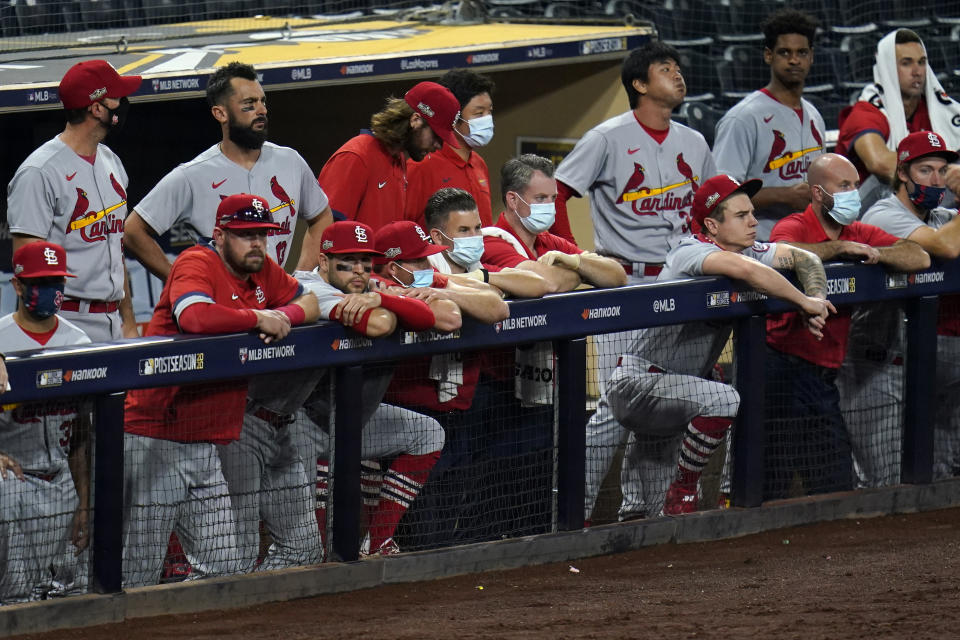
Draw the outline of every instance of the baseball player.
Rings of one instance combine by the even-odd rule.
[[[236,523],[216,446],[231,443],[240,437],[248,392],[247,385],[233,381],[130,391],[125,404],[125,488],[123,581],[125,586],[155,584],[159,578],[170,530],[176,531],[193,570],[192,578],[235,573],[243,569],[236,538]],[[292,326],[318,319],[317,300],[266,255],[268,231],[279,227],[273,222],[266,199],[251,194],[238,194],[227,197],[218,205],[212,242],[189,249],[177,257],[145,335],[171,335],[179,333],[217,333],[256,330],[266,343],[284,338]],[[164,359],[147,360],[143,365],[143,376],[164,371]],[[201,353],[179,358],[181,366],[189,362],[202,368]]]
[[[483,228],[476,202],[471,194],[462,189],[450,187],[437,190],[428,200],[424,213],[428,232],[434,244],[443,248],[442,252],[428,256],[431,266],[440,273],[455,276],[455,281],[469,285],[473,281],[483,281],[497,288],[507,296],[529,298],[537,298],[551,292],[545,278],[532,271],[512,268],[501,269],[493,264],[484,265],[480,262],[484,252]]]
[[[102,141],[112,131],[118,130],[124,122],[129,106],[127,99],[141,84],[141,76],[122,76],[105,60],[90,60],[75,64],[66,72],[58,88],[67,121],[64,131],[35,150],[20,166],[8,186],[7,213],[14,251],[31,242],[47,240],[63,247],[67,253],[70,270],[78,275],[66,284],[60,315],[78,326],[94,341],[103,342],[138,335],[132,308],[121,246],[127,209],[127,174],[120,160]]]
[[[776,220],[806,207],[810,202],[810,189],[806,182],[807,167],[813,159],[824,152],[823,140],[826,129],[822,116],[813,105],[802,97],[805,81],[813,62],[813,43],[818,24],[815,18],[797,10],[784,8],[769,16],[762,26],[764,38],[763,60],[770,68],[770,80],[765,87],[750,94],[725,113],[716,126],[714,154],[719,170],[741,181],[750,178],[762,179],[764,185],[754,198],[760,240],[766,240]]]
[[[765,426],[767,434],[764,499],[788,497],[795,473],[800,475],[808,494],[850,490],[853,478],[850,438],[840,409],[836,376],[846,353],[850,322],[850,309],[843,309],[828,324],[821,339],[814,340],[803,330],[803,318],[794,313],[772,315],[767,318],[767,352],[766,365],[767,391]],[[930,263],[929,255],[916,243],[899,239],[877,227],[856,221],[860,211],[857,171],[845,157],[830,153],[822,155],[812,162],[808,170],[813,200],[805,211],[783,218],[774,227],[772,239],[777,242],[787,242],[813,252],[823,261],[845,256],[870,264],[882,264],[891,269],[908,272],[927,268]]]
[[[336,219],[349,219],[365,223],[376,231],[387,223],[405,218],[407,194],[407,157],[417,162],[431,152],[440,150],[442,141],[453,148],[461,147],[453,131],[460,114],[459,102],[449,90],[433,82],[421,82],[409,90],[403,98],[389,98],[384,108],[372,116],[370,128],[349,140],[334,153],[321,170],[318,180],[331,195],[331,203]],[[313,268],[314,264],[307,263],[315,257],[303,256],[298,269]],[[423,212],[416,212],[411,219],[419,219]]]
[[[424,225],[423,213],[428,200],[433,193],[442,188],[460,188],[470,193],[476,201],[479,215],[484,226],[489,226],[493,223],[492,214],[489,170],[486,163],[476,150],[489,144],[494,134],[493,105],[492,96],[495,87],[493,81],[486,76],[467,69],[455,69],[446,72],[437,83],[451,91],[459,103],[460,113],[453,130],[461,146],[457,147],[445,145],[438,151],[428,154],[423,160],[408,163],[408,177],[409,181],[406,205],[406,217]]]
[[[389,555],[400,551],[393,538],[398,522],[414,500],[440,455],[444,442],[444,430],[435,420],[412,411],[381,403],[392,375],[392,367],[367,366],[364,372],[363,388],[360,392],[363,402],[363,429],[361,446],[364,502],[368,510],[368,533],[363,545],[364,554]],[[425,330],[435,325],[435,317],[427,304],[420,300],[395,295],[383,290],[371,292],[369,284],[373,258],[383,255],[375,249],[373,231],[366,225],[353,221],[340,221],[330,226],[323,235],[318,267],[310,272],[295,272],[299,282],[318,297],[322,317],[338,321],[368,337],[379,337],[392,333],[398,325],[411,330]],[[297,446],[305,458],[317,463],[316,523],[326,531],[330,447],[329,422],[331,416],[329,371],[324,370],[310,378],[315,391],[300,412],[295,426]],[[379,459],[393,459],[385,474],[380,471]]]
[[[652,513],[675,515],[697,511],[697,483],[714,450],[718,448],[738,411],[739,395],[731,386],[707,380],[732,331],[729,323],[699,322],[635,330],[629,348],[607,383],[605,395],[614,419],[636,434],[637,448],[645,475],[641,476],[644,503]],[[692,201],[692,216],[703,232],[684,240],[668,254],[658,281],[701,275],[720,275],[745,281],[757,291],[786,300],[797,306],[803,314],[803,325],[813,337],[821,337],[828,315],[836,310],[826,299],[826,280],[822,264],[812,253],[786,245],[756,242],[757,224],[750,199],[763,185],[755,179],[742,184],[722,173],[703,182]],[[798,290],[773,268],[793,268],[805,293]]]
[[[222,140],[188,162],[180,165],[165,176],[136,206],[126,222],[126,247],[156,276],[165,281],[172,265],[154,237],[165,232],[178,222],[185,220],[199,237],[211,237],[215,224],[212,214],[224,196],[241,192],[263,194],[278,225],[268,236],[268,254],[280,266],[284,265],[292,249],[294,230],[298,217],[307,223],[307,232],[304,237],[304,252],[313,253],[323,230],[332,220],[327,197],[317,183],[308,164],[295,150],[266,141],[268,123],[265,93],[252,66],[236,61],[216,70],[208,80],[206,92],[212,115],[221,127]]]
[[[88,546],[89,534],[89,483],[85,415],[74,403],[67,402],[22,404],[4,408],[0,416],[0,605],[45,598],[56,589],[55,580],[63,580],[50,569],[61,569],[68,539],[79,553]],[[39,240],[22,246],[13,255],[14,276],[12,283],[20,301],[17,311],[0,319],[0,349],[6,352],[85,344],[91,341],[78,327],[57,315],[67,277],[76,277],[66,271],[66,252],[58,245]]]
[[[946,95],[933,69],[929,66],[925,46],[917,33],[908,29],[895,29],[878,42],[873,74],[874,82],[866,86],[855,103],[840,112],[836,152],[849,158],[857,168],[861,183],[861,198],[865,210],[877,200],[890,194],[889,185],[896,171],[898,162],[895,151],[900,141],[909,133],[921,131],[934,131],[943,136],[951,150],[960,147],[960,104]],[[960,194],[960,165],[947,168],[946,185],[953,193]]]
[[[900,483],[900,475],[903,386],[903,316],[901,311],[888,305],[877,304],[865,307],[855,314],[850,331],[850,345],[838,378],[842,406],[852,441],[860,485],[869,487]],[[940,206],[946,190],[945,183],[949,165],[959,158],[938,133],[923,131],[908,134],[896,148],[899,162],[893,185],[893,194],[877,202],[865,212],[862,222],[874,225],[895,236],[916,242],[934,257],[944,260],[956,259],[960,253],[960,221],[955,210]],[[954,475],[959,466],[960,429],[955,418],[960,377],[960,296],[941,296],[939,306],[936,373],[937,404],[934,463],[934,475],[938,478]]]
[[[661,42],[650,42],[631,52],[623,63],[621,77],[631,110],[606,121],[587,132],[557,169],[558,192],[557,209],[565,213],[568,198],[589,194],[596,252],[617,259],[625,268],[630,285],[653,280],[659,273],[669,250],[690,233],[690,209],[696,189],[708,177],[717,173],[711,152],[702,134],[671,120],[672,111],[681,104],[687,92],[675,49]],[[585,519],[589,522],[601,482],[608,471],[618,446],[627,440],[630,432],[616,425],[602,396],[596,412],[587,425],[587,478],[585,496]],[[597,337],[599,380],[607,380],[627,344],[629,333]],[[627,455],[621,480],[624,497],[622,516],[643,512],[635,470]]]

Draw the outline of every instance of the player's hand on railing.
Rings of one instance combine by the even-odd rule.
[[[291,331],[291,323],[289,318],[285,313],[270,309],[254,310],[258,320],[256,327],[260,332],[259,337],[266,343],[283,339]]]
[[[880,257],[880,253],[878,249],[869,245],[850,241],[846,241],[844,245],[842,255],[856,260],[864,264],[878,264]]]
[[[400,294],[406,297],[418,299],[429,305],[436,300],[446,300],[451,299],[449,294],[445,289],[441,289],[429,287],[413,287],[400,290]]]
[[[334,309],[334,318],[338,319],[344,326],[352,326],[358,322],[367,311],[377,308],[381,306],[381,298],[379,293],[373,292],[365,293],[353,293],[344,295],[342,300]]]
[[[576,272],[580,268],[581,258],[580,254],[567,254],[561,251],[551,250],[540,256],[536,262],[549,266],[557,266],[566,268]]]
[[[0,481],[13,479],[14,477],[22,481],[26,481],[20,466],[15,459],[1,452],[0,453]]]
[[[836,314],[836,309],[832,303],[828,300],[816,297],[804,296],[804,300],[801,306],[803,312],[807,323],[807,328],[818,340],[822,339],[823,335],[822,331],[825,326],[828,317],[831,313]]]

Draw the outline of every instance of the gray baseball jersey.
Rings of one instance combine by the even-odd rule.
[[[69,451],[70,433],[78,417],[77,406],[72,404],[55,402],[20,404],[11,410],[0,413],[0,451],[12,456],[26,472],[48,474],[66,468]],[[91,343],[86,334],[74,325],[60,317],[56,331],[45,345],[41,345],[19,327],[11,314],[0,318],[0,352],[7,353],[49,347],[69,346]]]
[[[764,91],[754,91],[729,110],[717,124],[714,155],[720,173],[726,173],[740,181],[751,179],[762,179],[764,187],[788,187],[805,181],[809,164],[824,151],[825,122],[815,107],[805,99],[801,99],[802,115],[792,108],[780,102]],[[795,212],[790,207],[780,205],[756,211],[757,217],[780,218]]]
[[[169,173],[136,205],[135,209],[157,234],[165,233],[175,222],[186,220],[200,236],[212,236],[217,210],[222,197],[242,192],[255,194],[265,198],[270,205],[274,220],[282,229],[270,232],[268,239],[268,253],[282,267],[290,251],[297,216],[310,221],[328,207],[328,200],[305,160],[293,149],[266,142],[256,163],[249,171],[234,162],[221,153],[219,144],[212,146],[192,160],[179,166]]]
[[[627,352],[637,354],[657,365],[667,372],[697,376],[703,378],[708,377],[730,335],[731,325],[727,322],[697,322],[680,325],[674,325],[637,330]],[[667,255],[665,267],[658,277],[658,281],[703,275],[702,267],[704,259],[711,253],[724,250],[712,243],[704,241],[697,237],[687,237]],[[756,243],[740,253],[769,266],[773,266],[776,244]]]
[[[93,300],[120,301],[124,293],[124,267],[121,243],[127,210],[127,175],[121,162],[109,148],[100,143],[92,164],[56,137],[36,149],[20,166],[8,186],[8,220],[11,233],[41,238],[63,246],[67,255],[67,269],[78,277],[67,279],[65,296]]]
[[[690,232],[692,196],[700,184],[717,173],[709,147],[701,134],[683,125],[671,121],[667,137],[659,144],[642,128],[631,110],[604,122],[587,132],[557,169],[555,177],[582,195],[589,193],[596,250],[600,253],[617,257],[630,262],[661,263],[671,248]]]

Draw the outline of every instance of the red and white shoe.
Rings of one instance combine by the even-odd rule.
[[[673,482],[668,489],[662,513],[665,515],[679,515],[696,512],[698,509],[698,502],[697,489],[696,485],[683,485]]]

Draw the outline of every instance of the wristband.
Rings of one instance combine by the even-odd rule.
[[[481,268],[480,271],[482,272],[483,280],[484,283],[489,283],[489,272],[486,268]]]
[[[289,319],[292,326],[296,326],[304,322],[305,318],[305,313],[304,309],[295,303],[292,303],[278,308],[275,310],[284,313]]]

